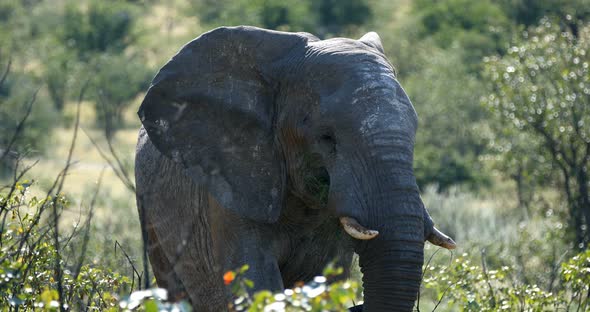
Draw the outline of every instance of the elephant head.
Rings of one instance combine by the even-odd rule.
[[[435,228],[421,201],[413,171],[413,150],[417,119],[413,106],[397,80],[392,65],[386,60],[378,34],[369,33],[358,40],[340,38],[320,40],[310,34],[278,32],[251,27],[230,27],[215,29],[188,43],[160,71],[153,81],[138,114],[153,143],[161,152],[182,165],[193,179],[206,187],[222,206],[248,219],[263,223],[277,223],[288,193],[296,194],[313,209],[326,209],[341,220],[344,230],[354,238],[355,252],[359,254],[363,278],[366,311],[411,310],[420,284],[424,240],[449,248],[454,248],[454,242]],[[310,181],[320,181],[327,191],[322,195]]]

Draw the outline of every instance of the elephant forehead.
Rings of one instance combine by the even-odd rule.
[[[386,87],[380,86],[376,87],[364,86],[358,88],[353,97],[353,102],[357,108],[362,112],[361,117],[359,131],[363,134],[369,135],[376,131],[389,130],[399,132],[405,132],[412,136],[414,135],[417,129],[417,114],[407,95],[399,83],[393,78],[380,75],[380,78],[375,78],[375,80],[387,80],[391,78],[394,81]],[[382,83],[373,81],[372,83],[380,84]]]
[[[367,70],[361,73],[357,72],[357,78],[351,79],[340,88],[339,92],[333,93],[329,96],[322,98],[322,115],[338,124],[363,135],[371,135],[377,132],[390,131],[406,133],[409,137],[413,137],[417,129],[417,114],[407,95],[391,71]]]

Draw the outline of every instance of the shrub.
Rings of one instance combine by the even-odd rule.
[[[32,184],[27,181],[15,183],[6,193],[0,194],[0,218],[1,222],[0,233],[0,306],[26,310],[58,310],[60,297],[64,307],[80,311],[90,309],[116,312],[120,295],[131,291],[134,286],[133,280],[110,269],[87,263],[80,257],[66,258],[62,252],[66,245],[81,237],[75,232],[69,235],[62,235],[58,239],[62,246],[59,250],[55,247],[53,234],[56,229],[46,216],[55,205],[60,212],[70,204],[62,194],[42,198],[30,197],[29,188]],[[58,292],[58,284],[61,279],[62,293]]]
[[[454,260],[450,267],[436,265],[425,268],[426,272],[423,284],[427,291],[432,291],[433,297],[440,299],[444,297],[449,305],[459,307],[461,311],[554,311],[563,310],[567,311],[579,309],[585,311],[590,303],[589,293],[590,287],[590,250],[573,257],[562,264],[560,273],[561,283],[557,290],[551,292],[544,290],[536,284],[526,284],[518,282],[514,277],[515,273],[511,267],[505,266],[493,270],[485,267],[485,262],[480,266],[473,263],[468,254],[464,254]]]

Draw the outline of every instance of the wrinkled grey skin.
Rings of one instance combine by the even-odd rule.
[[[364,311],[410,311],[416,298],[421,278],[424,242],[433,225],[421,201],[413,173],[413,147],[418,120],[414,108],[395,76],[393,68],[384,55],[379,37],[373,32],[358,40],[340,38],[320,40],[309,34],[277,32],[250,27],[216,28],[189,43],[163,67],[154,79],[138,113],[144,127],[140,131],[136,160],[137,199],[148,236],[150,259],[159,286],[170,289],[173,299],[187,295],[197,311],[222,311],[230,294],[222,282],[222,273],[247,263],[251,266],[246,276],[255,282],[255,289],[279,290],[320,274],[325,265],[334,260],[349,269],[353,252],[359,253],[364,288]],[[353,239],[343,231],[337,219],[342,216],[353,217],[366,227],[381,232],[375,239],[363,241]],[[328,179],[329,191],[322,195],[322,182]]]

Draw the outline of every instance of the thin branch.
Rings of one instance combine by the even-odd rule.
[[[37,159],[34,163],[26,167],[21,172],[18,176],[16,176],[11,186],[11,188],[7,196],[6,197],[7,199],[11,197],[16,189],[17,182],[21,180],[23,176],[39,162]],[[7,201],[1,206],[0,207],[0,214],[2,214],[7,208],[8,201]],[[18,164],[20,160],[18,160],[15,169],[15,175],[17,170],[18,172]]]
[[[85,226],[85,230],[82,242],[82,245],[79,257],[74,270],[73,278],[74,282],[79,276],[87,251],[87,248],[90,236],[91,222],[93,218],[95,205],[102,182],[104,172],[104,168],[100,173],[97,183],[96,189],[90,203],[89,210],[89,214]],[[73,287],[70,291],[69,297],[71,298],[73,294]]]
[[[124,177],[124,183],[134,194],[136,190],[134,184],[129,177],[129,175],[120,159],[114,149],[112,143],[112,135],[108,135],[115,129],[112,129],[112,122],[109,126],[109,120],[113,121],[112,120],[113,116],[108,114],[108,109],[104,100],[102,94],[99,94],[99,100],[105,116],[105,129],[107,129],[105,134],[110,153],[111,153],[117,164],[117,167],[120,173],[119,177]]]
[[[482,269],[484,276],[486,282],[489,288],[489,293],[491,297],[492,301],[491,304],[493,309],[496,305],[496,298],[494,293],[493,288],[489,279],[489,277],[485,260],[485,249],[482,249],[481,252],[482,265]]]
[[[12,63],[12,56],[9,56],[9,59],[5,69],[0,79],[0,87],[2,86],[6,79],[10,71],[10,70]]]
[[[550,275],[550,279],[548,287],[548,291],[551,292],[553,291],[553,284],[557,277],[557,274],[560,267],[560,265],[565,257],[565,256],[570,252],[566,250],[559,258],[557,261],[554,261]],[[555,249],[554,247],[554,251],[555,253]]]
[[[141,199],[137,201],[140,206],[137,208],[139,209],[140,223],[142,238],[142,255],[143,269],[145,276],[145,289],[149,289],[150,287],[149,272],[148,263],[148,238],[146,221],[145,210],[143,206],[143,198],[139,198]]]
[[[122,164],[118,159],[109,139],[107,140],[111,153],[116,160],[117,164],[112,161],[100,147],[98,143],[83,129],[82,129],[85,134],[91,142],[95,147],[101,156],[107,163],[112,170],[113,170],[115,174],[120,180],[131,192],[135,193],[136,189],[134,184],[129,177],[127,172],[124,168]]]
[[[74,228],[70,234],[62,241],[64,242],[62,246],[63,249],[67,249],[70,245],[71,241],[72,242],[73,238],[77,236],[81,230],[81,225],[80,227],[82,216],[82,206],[80,205],[76,222],[74,225]],[[65,263],[66,263],[70,262],[66,259]],[[61,213],[60,214],[60,218],[63,211],[63,209]]]
[[[73,154],[74,151],[78,133],[80,118],[80,109],[82,100],[89,81],[88,79],[82,87],[78,99],[76,110],[76,116],[73,134],[64,170],[64,174],[62,177],[57,190],[56,200],[53,201],[52,209],[53,213],[54,239],[54,245],[56,252],[55,268],[57,280],[58,300],[60,312],[65,312],[64,302],[63,275],[61,264],[61,255],[59,237],[59,217],[57,203],[58,202],[57,197],[61,191],[65,182],[67,172],[70,167]]]
[[[421,283],[423,282],[424,278],[425,275],[428,270],[428,269],[433,258],[442,248],[438,248],[429,258],[425,266],[425,268],[423,272],[422,273],[421,279]],[[419,287],[418,291],[418,295],[416,305],[416,311],[419,312],[420,312],[420,302],[421,294],[421,290]]]
[[[447,288],[443,291],[440,298],[434,307],[432,311],[432,312],[436,311],[436,310],[441,303],[445,296],[447,292],[454,284],[449,284]],[[452,254],[451,255],[449,262],[449,267],[451,266],[454,254],[453,251],[448,251]]]
[[[33,94],[33,95],[29,101],[29,104],[27,105],[27,109],[24,116],[23,116],[19,122],[16,127],[13,135],[11,139],[0,157],[0,162],[3,161],[6,156],[10,151],[14,143],[15,143],[23,129],[26,121],[29,117],[32,111],[33,104],[35,103],[37,94],[40,89],[39,87]]]
[[[115,255],[116,257],[117,246],[119,246],[119,248],[123,253],[131,267],[134,273],[132,276],[133,276],[137,275],[138,279],[138,284],[140,284],[140,288],[141,288],[141,284],[142,274],[141,276],[135,267],[135,266],[133,262],[129,256],[125,251],[122,246],[118,241],[115,241]],[[134,284],[135,279],[133,277],[132,280],[131,290],[133,290]]]
[[[111,139],[107,139],[109,150],[117,163],[122,176],[125,177],[126,183],[125,183],[128,188],[132,193],[136,193],[136,189],[134,184],[132,180],[129,178],[129,174],[126,170],[123,164],[114,149],[112,144]]]
[[[6,225],[6,219],[8,215],[8,211],[7,207],[9,200],[12,196],[16,189],[17,182],[21,180],[24,175],[40,161],[37,160],[32,164],[26,167],[17,175],[20,159],[18,159],[15,168],[15,177],[5,201],[1,207],[0,205],[0,215],[3,214],[2,221],[0,228],[0,248],[3,247],[3,237],[4,229]]]

